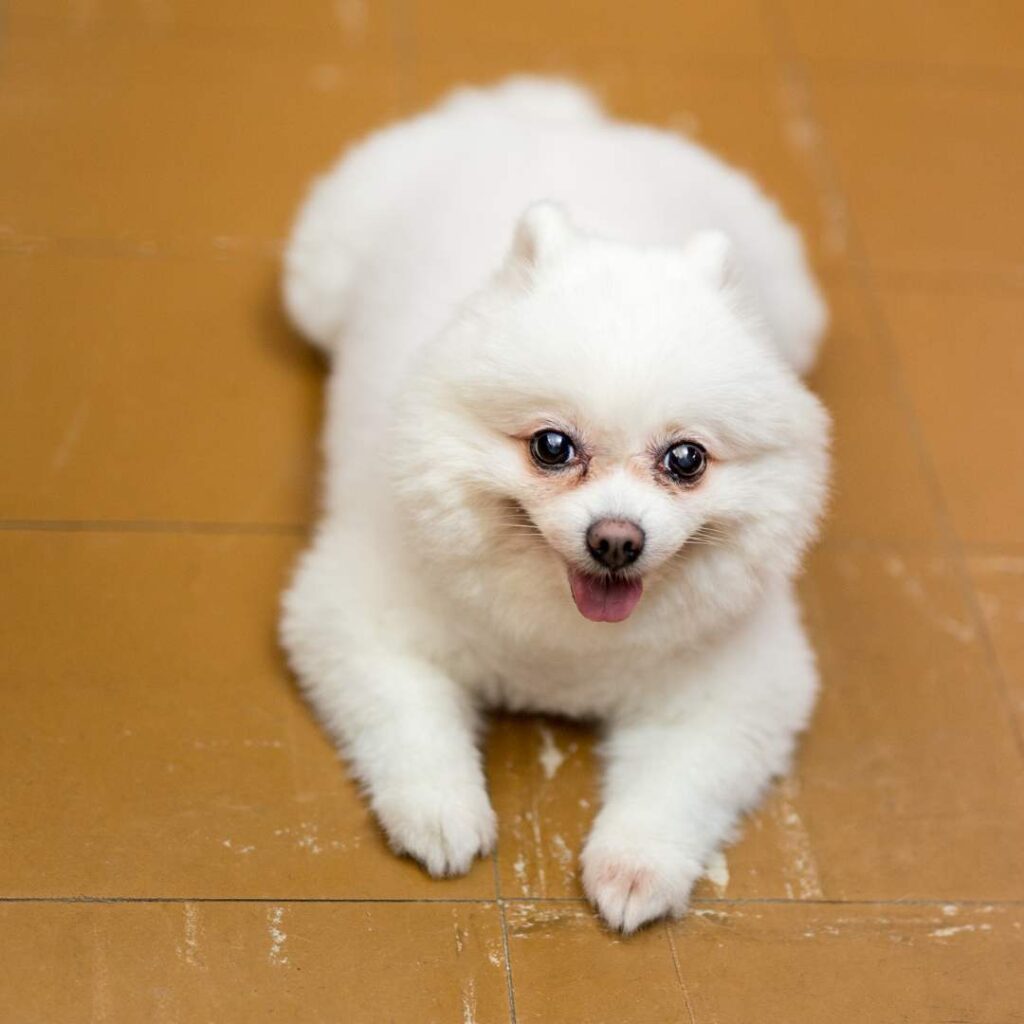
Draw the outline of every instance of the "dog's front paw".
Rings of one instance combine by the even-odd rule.
[[[603,840],[595,837],[588,842],[581,856],[583,886],[588,897],[610,927],[628,934],[650,922],[666,916],[679,917],[685,912],[691,890],[702,869],[677,848],[658,841],[644,842],[638,835],[626,841]]]
[[[483,787],[470,786],[441,788],[418,786],[376,795],[374,807],[393,849],[400,854],[408,854],[420,862],[432,876],[440,877],[466,874],[476,856],[486,856],[493,849],[496,837],[496,818]]]

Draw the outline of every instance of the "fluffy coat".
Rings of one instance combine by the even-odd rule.
[[[610,926],[626,931],[684,909],[694,881],[774,775],[784,771],[813,705],[818,679],[790,584],[818,524],[826,493],[828,420],[799,377],[811,365],[826,318],[797,234],[750,180],[697,146],[670,133],[610,120],[583,89],[553,80],[514,79],[488,90],[459,90],[432,111],[371,136],[313,186],[285,253],[284,301],[296,325],[331,355],[323,519],[283,601],[282,640],[305,693],[348,759],[394,849],[417,857],[433,875],[459,874],[494,847],[496,829],[478,746],[482,711],[496,706],[599,719],[605,727],[603,801],[582,855],[583,888]],[[608,522],[627,524],[643,542],[628,565],[608,569],[588,530]],[[563,464],[545,464],[536,438],[562,446]],[[672,452],[700,460],[699,476],[682,477]]]

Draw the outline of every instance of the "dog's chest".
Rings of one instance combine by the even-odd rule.
[[[516,711],[532,711],[576,717],[605,717],[637,699],[653,680],[660,676],[657,665],[634,651],[620,654],[525,650],[514,645],[488,645],[466,649],[459,659],[458,677],[490,706]]]

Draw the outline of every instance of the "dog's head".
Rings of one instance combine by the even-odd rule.
[[[684,248],[637,247],[583,235],[553,205],[539,203],[523,216],[505,266],[426,350],[408,382],[394,447],[396,479],[413,521],[416,547],[442,575],[448,567],[473,600],[494,602],[507,615],[564,625],[568,613],[596,622],[688,614],[703,604],[724,607],[741,605],[769,576],[792,573],[815,531],[826,492],[828,420],[821,406],[779,356],[734,283],[728,241],[715,231],[697,235]]]

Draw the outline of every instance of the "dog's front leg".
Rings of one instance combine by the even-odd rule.
[[[495,841],[496,820],[487,795],[477,737],[478,713],[467,693],[433,663],[402,648],[393,615],[389,629],[381,626],[384,617],[347,593],[322,550],[308,555],[285,599],[282,638],[306,694],[364,788],[393,849],[418,859],[433,876],[466,873],[475,857],[489,853]]]
[[[691,890],[711,856],[731,836],[740,815],[753,806],[772,777],[786,770],[797,733],[805,726],[817,688],[813,661],[794,617],[781,636],[768,637],[770,647],[739,645],[699,659],[699,663],[680,673],[681,678],[649,703],[612,722],[605,746],[606,766],[604,801],[582,854],[583,882],[587,894],[610,926],[629,933],[652,919],[684,913]]]

